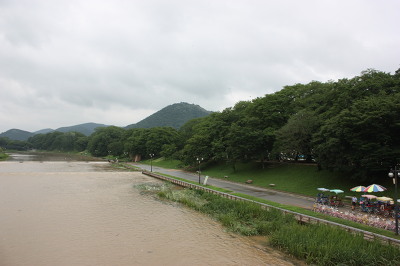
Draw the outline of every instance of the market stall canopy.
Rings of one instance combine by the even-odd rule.
[[[387,202],[393,201],[393,199],[388,197],[378,197],[376,198],[378,201]]]
[[[317,188],[317,190],[325,192],[330,191],[329,189],[323,188]]]

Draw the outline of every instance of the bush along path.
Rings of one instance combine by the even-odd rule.
[[[140,187],[145,191],[156,191],[159,197],[178,202],[208,215],[222,223],[229,231],[248,236],[257,235],[266,236],[270,245],[307,262],[308,264],[325,265],[398,265],[400,260],[400,250],[396,247],[386,245],[379,242],[366,240],[360,235],[350,234],[344,230],[321,224],[300,224],[290,215],[286,215],[275,209],[265,210],[258,205],[250,202],[234,201],[201,191],[188,189],[174,190],[172,186],[166,184],[160,185],[152,184]]]

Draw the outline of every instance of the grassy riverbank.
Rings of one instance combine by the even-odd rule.
[[[241,183],[245,182],[251,174],[255,181],[255,186],[267,187],[271,189],[268,182],[276,183],[280,190],[292,192],[292,193],[310,196],[315,196],[317,192],[316,187],[341,188],[345,191],[344,195],[355,195],[344,187],[350,188],[355,186],[354,181],[345,178],[339,174],[326,171],[317,171],[315,166],[310,165],[280,164],[263,169],[251,163],[250,164],[241,164],[236,173],[232,172],[231,168],[225,165],[215,165],[202,170],[202,174],[225,179],[224,174],[232,173],[227,179]],[[352,227],[393,238],[400,239],[394,232],[379,228],[374,227],[348,220],[335,217],[294,206],[284,205],[258,198],[252,197],[248,195],[233,193],[235,195],[253,200],[303,214],[327,220]],[[164,161],[160,159],[152,163],[158,166],[158,161],[162,161],[165,167],[169,164],[170,168],[177,168],[176,161]],[[385,195],[390,195],[391,184],[388,185],[389,190]],[[284,186],[293,188],[291,189],[282,189]],[[301,193],[307,191],[309,193]],[[350,205],[350,202],[345,203]],[[361,194],[354,194],[358,196]],[[188,180],[183,181],[190,182]],[[180,178],[172,177],[178,179]]]
[[[9,156],[5,153],[0,152],[0,161],[6,160]]]
[[[157,191],[159,197],[178,202],[208,215],[222,223],[228,230],[244,235],[256,235],[267,236],[269,244],[311,264],[324,265],[397,265],[400,258],[400,249],[382,244],[377,241],[366,241],[359,235],[353,235],[343,230],[329,226],[311,224],[299,225],[291,215],[284,215],[279,211],[274,209],[268,210],[263,209],[258,205],[250,202],[234,201],[201,191],[188,189],[174,190],[168,185],[159,186],[152,184],[143,186],[141,190],[152,191]]]

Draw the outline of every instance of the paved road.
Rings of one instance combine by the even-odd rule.
[[[308,209],[311,209],[314,201],[314,198],[304,196],[296,195],[289,193],[281,192],[265,188],[262,188],[245,184],[241,184],[236,182],[232,182],[227,180],[218,179],[209,177],[207,183],[209,185],[210,185],[230,190],[234,192],[253,196],[275,202],[288,205],[296,206]],[[197,174],[180,170],[171,169],[167,169],[153,166],[152,168],[153,172],[157,172],[162,173],[192,181],[198,182],[199,179]],[[135,163],[130,163],[145,170],[150,171],[151,166],[143,164]],[[204,176],[201,176],[201,182],[205,181],[204,180]]]

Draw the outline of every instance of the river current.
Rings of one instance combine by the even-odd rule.
[[[17,265],[150,265],[295,265],[295,262],[279,252],[264,246],[254,239],[227,233],[219,223],[204,215],[176,204],[159,200],[152,195],[143,193],[134,186],[139,184],[163,182],[136,172],[131,172],[109,168],[109,162],[93,162],[62,160],[35,161],[35,157],[15,155],[13,160],[0,163],[0,265],[12,266]]]

